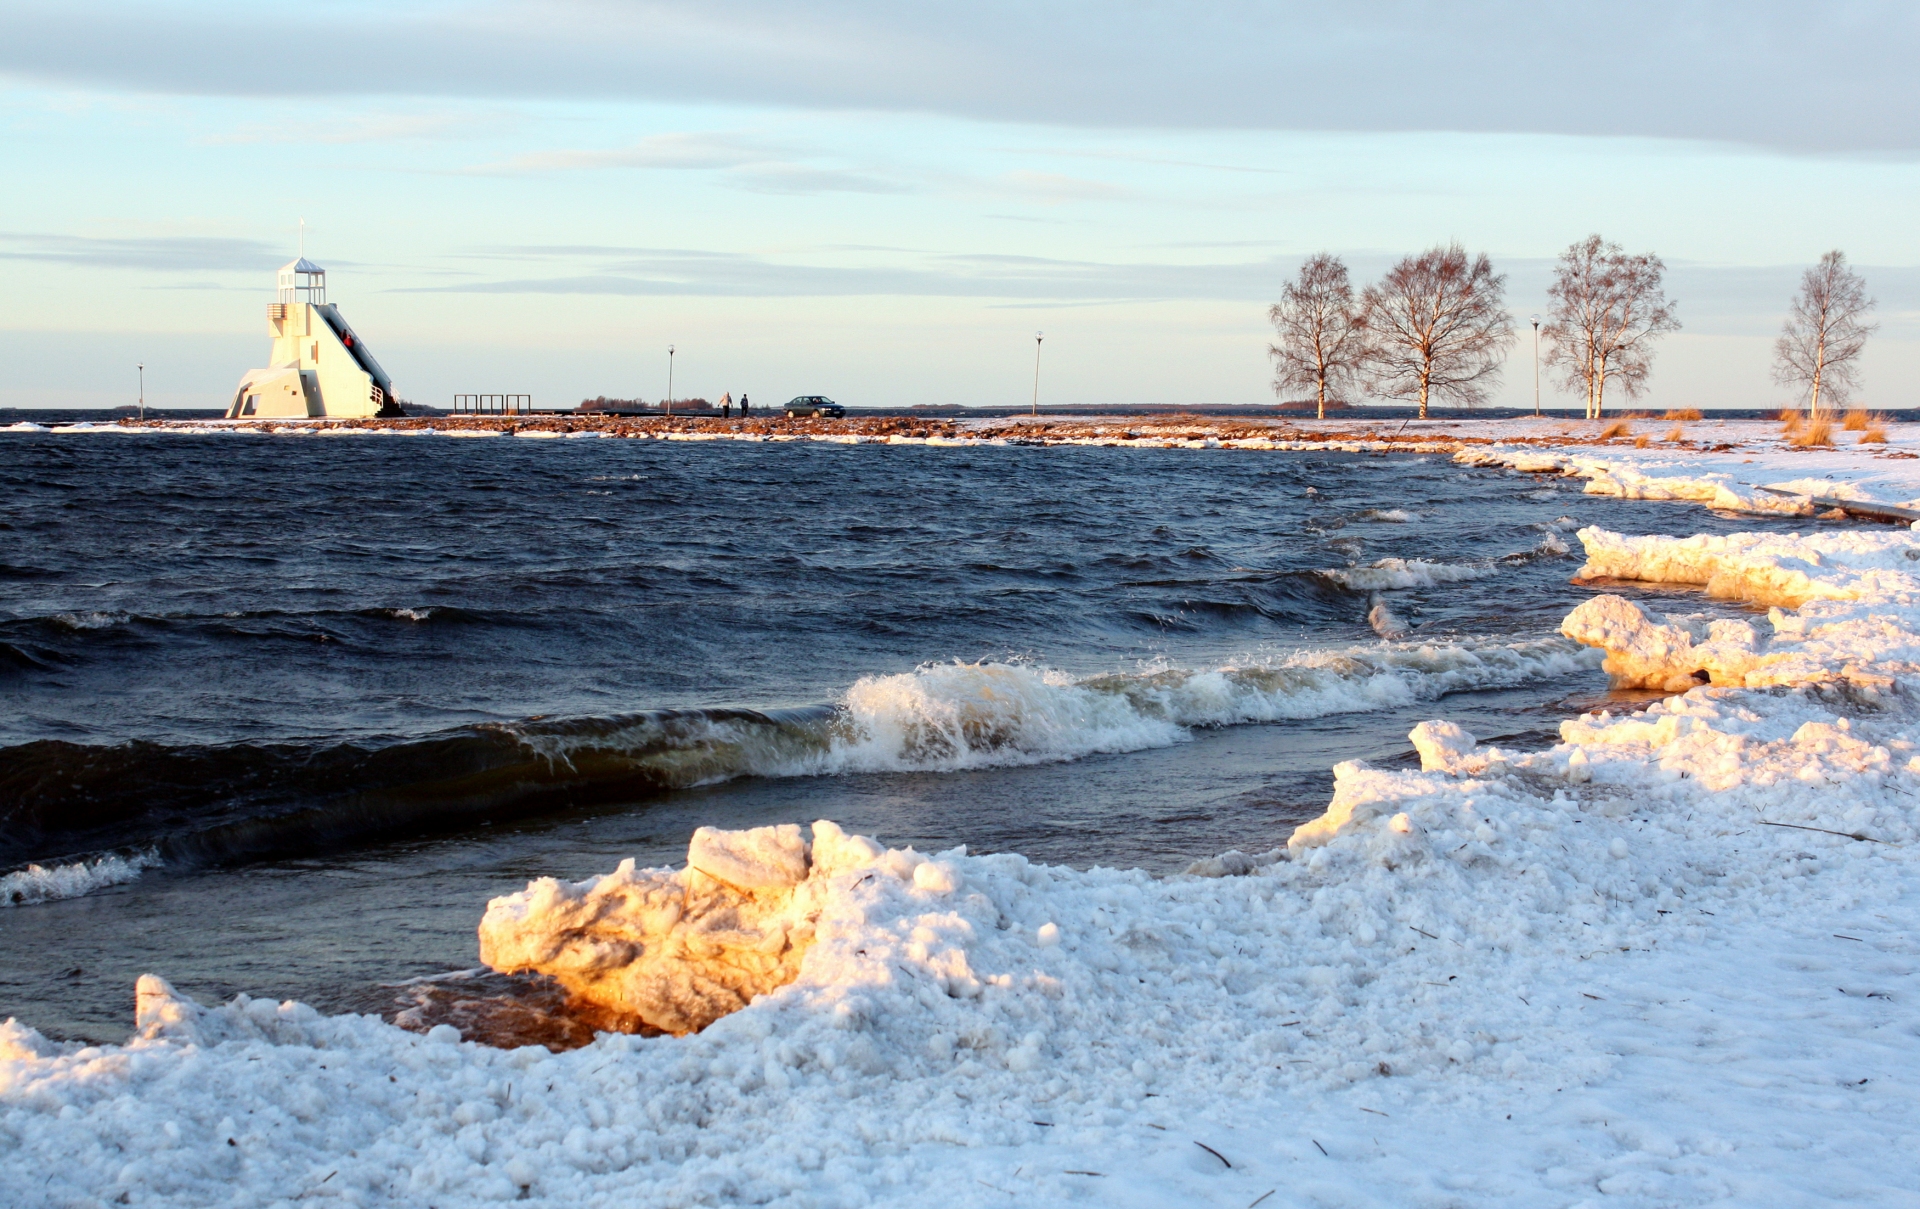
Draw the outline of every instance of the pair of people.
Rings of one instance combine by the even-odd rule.
[[[727,392],[722,397],[720,404],[723,418],[730,418],[733,404],[731,394]],[[739,402],[740,413],[743,419],[748,416],[750,408],[748,397],[743,393]]]

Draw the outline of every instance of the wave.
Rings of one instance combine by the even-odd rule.
[[[1466,562],[1440,562],[1422,559],[1383,558],[1367,566],[1319,570],[1313,574],[1322,580],[1352,591],[1374,593],[1373,606],[1380,606],[1379,593],[1386,591],[1430,588],[1480,579],[1497,573],[1501,568],[1527,563],[1537,559],[1566,557],[1572,549],[1561,535],[1556,521],[1553,525],[1534,526],[1544,534],[1533,547],[1495,558]],[[1405,626],[1383,628],[1375,622],[1375,631],[1390,639],[1405,630]]]
[[[1081,678],[1044,668],[998,663],[936,665],[901,675],[861,680],[848,694],[843,724],[852,737],[831,748],[829,770],[939,770],[1052,760],[1170,745],[1188,738],[1192,729],[1299,720],[1388,708],[1466,690],[1513,686],[1594,666],[1593,658],[1563,638],[1514,643],[1378,646],[1298,653],[1276,661],[1199,671],[1173,668]]]
[[[121,612],[89,611],[85,612],[60,612],[51,615],[48,620],[58,627],[77,632],[112,628],[126,623],[132,619],[130,614]]]
[[[1488,563],[1443,563],[1420,559],[1384,558],[1366,567],[1322,570],[1319,575],[1343,587],[1358,591],[1374,591],[1431,587],[1481,578],[1494,573],[1496,568]]]
[[[1377,592],[1371,596],[1367,620],[1371,628],[1383,639],[1395,640],[1402,638],[1408,631],[1410,627],[1391,607],[1383,595]]]
[[[1532,548],[1502,556],[1499,561],[1503,565],[1517,565],[1544,558],[1563,558],[1571,555],[1572,549],[1568,542],[1555,529],[1547,528],[1541,540]]]
[[[559,723],[521,740],[550,760],[578,768],[582,760],[645,751],[651,768],[677,785],[707,784],[744,775],[791,776],[877,772],[946,771],[1040,763],[1167,746],[1187,740],[1195,729],[1301,720],[1394,707],[1461,691],[1510,687],[1596,667],[1592,653],[1561,637],[1511,643],[1385,645],[1298,653],[1273,661],[1203,670],[1164,668],[1082,677],[1037,665],[996,662],[927,664],[909,673],[863,678],[822,715],[788,710],[784,724],[770,728],[746,723],[767,716],[745,712],[676,714],[677,741],[668,743],[653,717],[583,734],[578,723]]]
[[[1177,744],[1200,728],[1297,720],[1400,706],[1460,691],[1517,686],[1595,667],[1596,653],[1557,637],[1509,643],[1388,644],[1320,651],[1202,670],[1166,666],[1083,677],[1036,665],[994,662],[930,664],[902,674],[861,678],[836,702],[781,710],[697,709],[473,726],[383,745],[248,744],[169,747],[140,741],[108,747],[40,740],[0,751],[0,858],[78,868],[73,855],[140,849],[148,862],[207,864],[292,852],[311,853],[380,833],[464,828],[481,821],[569,808],[646,800],[672,790],[742,778],[956,770],[1059,761]],[[120,868],[101,857],[85,876],[108,878]],[[60,880],[44,867],[35,886]]]
[[[151,851],[130,856],[110,854],[88,861],[84,860],[51,867],[30,863],[26,868],[0,876],[0,907],[18,906],[81,896],[111,886],[135,881],[144,869],[159,863],[159,854]]]

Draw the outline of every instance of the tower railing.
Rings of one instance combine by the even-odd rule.
[[[455,394],[453,409],[455,414],[508,415],[528,414],[533,411],[532,396],[528,394]]]

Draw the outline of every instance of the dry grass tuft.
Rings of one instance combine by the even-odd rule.
[[[1675,409],[1667,411],[1664,415],[1664,419],[1675,421],[1697,421],[1705,418],[1700,410],[1688,408],[1686,409]]]
[[[1863,431],[1877,424],[1884,424],[1885,417],[1877,414],[1855,409],[1850,409],[1846,412],[1842,426],[1844,430],[1852,432]]]
[[[1599,440],[1610,440],[1617,437],[1623,437],[1632,434],[1632,425],[1625,420],[1616,420],[1603,429],[1599,436]]]
[[[1874,423],[1863,431],[1857,444],[1883,444],[1887,442],[1886,428],[1880,423]]]
[[[1647,448],[1651,442],[1651,438],[1645,434],[1641,434],[1635,438],[1634,445],[1637,448]]]
[[[1682,442],[1686,439],[1686,434],[1683,426],[1677,423],[1666,435],[1664,439],[1669,442],[1677,443]]]
[[[1832,446],[1832,424],[1824,418],[1816,418],[1800,426],[1789,438],[1789,443],[1794,446],[1804,448]]]

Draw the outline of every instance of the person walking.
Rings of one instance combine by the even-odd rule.
[[[732,400],[730,392],[725,392],[722,397],[719,404],[723,419],[730,418],[732,407]]]
[[[747,417],[750,409],[747,395],[743,393],[740,402],[740,409],[743,419]]]

